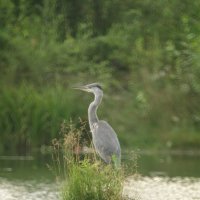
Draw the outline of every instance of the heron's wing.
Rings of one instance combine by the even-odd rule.
[[[93,142],[96,150],[104,161],[108,163],[110,162],[113,155],[116,156],[116,157],[119,161],[121,156],[121,151],[119,142],[116,134],[112,127],[106,122],[104,121],[99,121],[96,125],[93,131]]]

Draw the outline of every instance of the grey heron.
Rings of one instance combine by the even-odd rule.
[[[114,130],[113,129],[106,121],[98,119],[97,112],[98,106],[100,105],[103,95],[103,91],[101,85],[97,83],[93,83],[84,86],[76,87],[73,89],[78,89],[84,91],[89,92],[94,94],[94,101],[90,103],[88,110],[88,118],[90,130],[92,134],[92,141],[94,145],[96,151],[99,155],[107,164],[111,163],[112,160],[116,166],[120,166],[121,158],[121,150],[118,138]]]

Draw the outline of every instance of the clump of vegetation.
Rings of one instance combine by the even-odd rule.
[[[91,164],[88,159],[84,159],[81,163],[72,165],[71,167],[73,167],[68,171],[69,175],[63,188],[63,199],[66,200],[73,200],[77,199],[90,200],[107,200],[109,199],[114,200],[118,200],[122,199],[122,181],[123,183],[122,175],[120,171],[115,169],[111,166],[110,165],[106,166],[98,162],[96,163]]]
[[[117,169],[113,166],[104,164],[96,155],[93,147],[87,133],[85,127],[87,123],[81,122],[81,128],[76,128],[71,122],[69,126],[63,123],[61,130],[61,139],[53,139],[53,148],[54,150],[52,155],[53,157],[53,169],[57,176],[64,178],[61,195],[63,200],[76,200],[80,199],[85,200],[122,200],[122,191],[123,187],[124,177],[123,169]]]

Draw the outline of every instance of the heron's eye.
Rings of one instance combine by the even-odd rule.
[[[101,90],[102,90],[101,86],[97,85],[96,87]]]

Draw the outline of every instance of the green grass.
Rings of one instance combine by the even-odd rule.
[[[111,166],[106,166],[101,163],[96,162],[92,164],[87,160],[83,160],[80,164],[76,164],[72,165],[68,173],[68,177],[63,187],[62,196],[64,200],[77,200],[81,199],[86,200],[121,200],[122,196],[123,178],[120,171],[115,169]]]
[[[50,141],[59,133],[60,125],[64,119],[68,119],[74,116],[77,111],[82,109],[78,106],[74,107],[73,105],[74,99],[70,89],[65,89],[65,91],[59,87],[47,87],[44,89],[39,90],[32,86],[28,85],[23,85],[16,88],[6,86],[1,88],[0,97],[0,124],[1,138],[0,143],[2,147],[2,151],[11,152],[16,152],[22,153],[26,151],[31,148],[40,148],[41,145],[50,145]]]
[[[53,167],[52,169],[58,177],[62,177],[63,184],[61,191],[61,196],[63,200],[109,200],[119,200],[123,199],[122,194],[123,184],[125,176],[124,175],[124,168],[115,168],[114,165],[107,165],[97,157],[94,150],[92,147],[90,140],[83,139],[84,135],[88,133],[85,130],[85,124],[86,123],[82,124],[81,128],[77,129],[74,125],[67,126],[64,123],[61,130],[61,135],[60,139],[53,140]],[[80,149],[85,145],[89,146],[92,152],[87,154],[80,154],[76,151]]]

